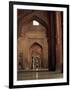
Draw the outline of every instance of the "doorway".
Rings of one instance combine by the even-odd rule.
[[[31,60],[32,64],[31,62],[31,68],[34,70],[43,68],[42,67],[42,63],[43,57],[42,53],[43,55],[43,50],[41,45],[37,43],[36,43],[32,44],[32,45],[30,49],[31,53],[30,52]]]

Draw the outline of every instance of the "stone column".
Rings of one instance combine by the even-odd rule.
[[[54,12],[50,12],[50,54],[49,67],[50,72],[51,71],[55,71],[56,69],[56,58],[55,55],[56,57],[55,44],[55,25],[54,16]]]
[[[56,12],[56,69],[57,71],[61,71],[62,69],[62,65],[63,61],[62,56],[62,33],[61,20],[61,12],[57,11],[59,12]]]

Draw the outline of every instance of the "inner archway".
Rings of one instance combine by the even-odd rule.
[[[42,58],[43,54],[42,56],[43,52],[43,49],[41,45],[37,43],[36,43],[32,44],[32,46],[30,48],[30,53],[31,65],[31,69],[38,69],[42,68],[42,62],[43,56]]]

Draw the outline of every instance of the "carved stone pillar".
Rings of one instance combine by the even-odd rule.
[[[63,62],[62,55],[62,27],[61,22],[62,24],[61,19],[61,12],[56,12],[56,67],[57,71],[61,71],[62,69]]]

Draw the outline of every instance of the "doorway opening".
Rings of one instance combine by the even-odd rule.
[[[41,45],[37,43],[36,43],[32,44],[32,45],[30,49],[31,53],[30,52],[31,60],[32,64],[31,62],[31,67],[33,70],[37,70],[42,68],[42,64],[43,56],[43,49]]]

